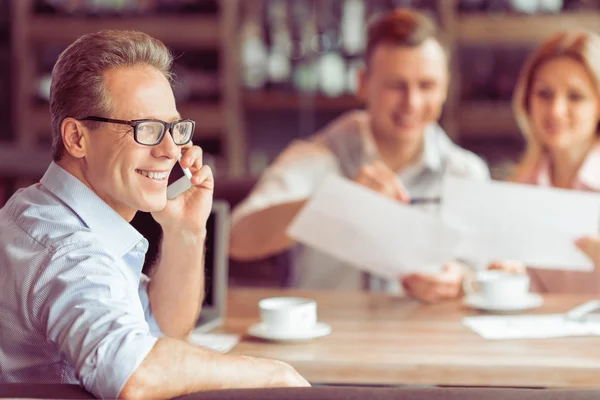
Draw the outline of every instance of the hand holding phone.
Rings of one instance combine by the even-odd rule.
[[[180,164],[181,156],[174,166],[169,176],[167,191],[167,197],[169,200],[173,199],[179,195],[192,187],[191,178],[192,180],[192,175],[191,171],[187,168],[182,167]]]

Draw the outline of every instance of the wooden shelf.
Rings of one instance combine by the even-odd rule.
[[[191,15],[185,16],[152,16],[121,18],[84,18],[45,16],[36,15],[30,18],[27,30],[30,39],[36,42],[44,43],[69,44],[82,35],[104,29],[123,30],[139,30],[159,39],[169,46],[183,46],[187,48],[217,48],[220,43],[220,29],[218,16]]]
[[[187,103],[178,106],[178,110],[183,119],[184,118],[193,119],[196,123],[195,138],[209,139],[226,138],[223,133],[225,121],[222,112],[222,108],[217,104]]]
[[[460,137],[470,139],[496,137],[500,136],[505,137],[519,137],[521,133],[515,120],[511,106],[509,102],[473,102],[471,103],[463,103],[460,108],[457,118],[459,126]]]
[[[463,14],[458,17],[457,30],[457,40],[461,43],[489,45],[494,44],[535,44],[547,38],[554,33],[568,29],[585,29],[600,32],[600,11],[590,10],[585,12],[570,12],[558,14],[526,15],[516,15],[493,13],[479,14]]]
[[[318,94],[309,94],[301,95],[296,93],[278,92],[251,92],[249,91],[244,94],[244,102],[246,109],[250,110],[261,111],[307,109],[317,109],[323,111],[343,111],[363,107],[362,103],[359,99],[352,95],[346,95],[333,98]]]
[[[196,129],[194,139],[217,139],[222,137],[223,126],[224,122],[221,113],[221,107],[217,104],[188,103],[178,106],[178,110],[182,117],[192,119],[196,121]],[[51,129],[50,115],[48,106],[42,105],[34,106],[30,121],[30,128],[37,134],[48,134]]]

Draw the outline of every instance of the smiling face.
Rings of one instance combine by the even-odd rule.
[[[418,46],[410,47],[383,43],[375,48],[370,58],[368,70],[361,79],[361,94],[366,101],[368,110],[371,116],[374,134],[382,139],[403,142],[421,141],[425,127],[438,119],[447,96],[448,78],[447,57],[441,45],[435,39],[428,39]]]
[[[529,97],[529,115],[532,128],[534,133],[541,145],[551,151],[563,151],[573,147],[579,147],[589,145],[595,140],[600,116],[600,99],[594,83],[590,75],[581,63],[570,57],[563,56],[549,60],[541,65],[534,75]]]
[[[181,148],[173,142],[170,132],[166,133],[161,143],[155,146],[145,146],[134,142],[133,127],[109,123],[101,123],[98,129],[91,130],[83,129],[83,139],[85,143],[85,151],[81,160],[81,172],[84,182],[101,198],[127,220],[131,220],[138,210],[149,212],[161,210],[166,206],[166,189],[168,175],[181,153]],[[160,71],[148,66],[135,66],[108,70],[104,75],[105,88],[112,106],[112,115],[102,117],[125,120],[148,119],[158,119],[169,122],[179,119],[172,90],[168,81]]]

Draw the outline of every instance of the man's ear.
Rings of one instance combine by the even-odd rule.
[[[82,158],[86,155],[87,147],[87,139],[85,133],[85,128],[80,122],[73,118],[65,118],[61,124],[61,135],[65,149],[70,155],[76,158]]]
[[[367,96],[368,76],[368,72],[366,67],[361,67],[357,72],[357,96],[363,103],[366,102]]]
[[[451,79],[451,73],[449,67],[446,72],[445,80],[444,85],[444,103],[447,101],[450,91],[452,88],[453,83]]]

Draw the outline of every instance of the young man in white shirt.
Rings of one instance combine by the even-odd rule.
[[[449,60],[434,22],[423,13],[402,8],[383,15],[369,25],[365,59],[366,67],[359,75],[359,95],[367,105],[365,110],[348,112],[332,122],[310,139],[294,141],[263,174],[250,195],[233,211],[230,254],[234,259],[247,260],[259,259],[289,249],[294,249],[293,285],[302,288],[327,289],[359,289],[362,285],[361,272],[310,248],[295,244],[285,233],[288,225],[325,177],[332,174],[343,176],[396,200],[406,202],[415,197],[439,198],[443,178],[448,175],[470,177],[474,179],[490,179],[487,165],[477,156],[455,145],[437,123],[448,92],[449,76]],[[429,302],[458,297],[465,267],[450,259],[439,274],[416,273],[398,277],[397,281],[383,282],[381,289],[400,294],[403,290],[409,295]],[[432,212],[437,211],[437,205],[423,206]]]

